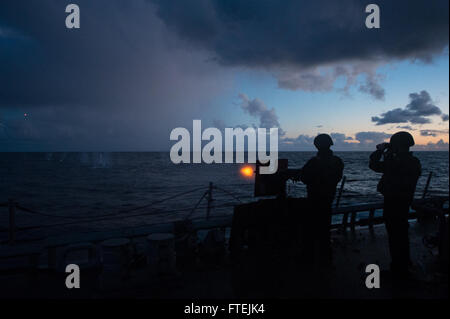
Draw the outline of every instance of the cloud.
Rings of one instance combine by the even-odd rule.
[[[397,127],[397,128],[402,129],[413,131],[416,130],[409,125],[400,126],[402,125],[400,125],[398,126]]]
[[[444,134],[448,135],[449,131],[447,130],[435,130],[429,129],[427,130],[421,130],[420,132],[421,136],[430,136],[435,137],[439,135],[444,135]]]
[[[377,144],[382,143],[392,135],[382,132],[370,132],[359,132],[355,134],[355,137],[349,136],[343,133],[333,132],[334,133],[329,133],[333,140],[334,144],[332,148],[339,151],[362,151],[373,150]],[[313,143],[315,136],[301,134],[295,138],[282,138],[280,141],[280,150],[299,151],[308,151],[315,150]]]
[[[347,93],[352,86],[360,82],[359,91],[366,93],[379,100],[384,100],[385,91],[379,83],[384,77],[376,72],[376,68],[380,65],[378,64],[365,61],[365,62],[344,63],[335,65],[316,66],[303,69],[293,66],[286,68],[282,68],[274,73],[278,81],[278,87],[289,90],[300,90],[312,92],[325,92],[335,89],[335,84],[340,78],[344,79],[344,86],[336,89],[343,92]]]
[[[381,29],[370,30],[365,27],[367,2],[358,0],[339,2],[332,0],[313,1],[301,0],[286,0],[280,5],[279,1],[244,1],[236,0],[222,1],[204,0],[193,2],[180,1],[151,0],[157,5],[159,17],[182,38],[196,46],[211,52],[218,63],[229,66],[240,66],[270,70],[278,80],[279,87],[292,90],[319,91],[327,91],[333,89],[340,76],[346,79],[345,89],[357,83],[357,78],[361,75],[366,77],[365,82],[359,85],[359,90],[379,99],[384,98],[384,91],[375,72],[376,67],[383,64],[403,60],[418,60],[429,62],[437,55],[441,54],[448,44],[448,0],[437,0],[432,2],[419,0],[405,1],[380,0],[377,3],[381,9]]]
[[[401,123],[422,124],[430,123],[431,121],[428,117],[436,115],[441,115],[442,113],[441,109],[434,104],[428,92],[423,90],[419,93],[409,93],[410,103],[403,108],[396,108],[387,112],[383,113],[379,116],[372,117],[372,122],[375,122],[377,126],[391,123]]]
[[[243,110],[252,116],[259,119],[259,127],[264,128],[279,128],[279,132],[280,136],[286,135],[284,131],[281,127],[274,109],[269,109],[262,100],[258,99],[259,98],[250,99],[246,94],[240,93],[238,97],[241,101],[240,105]]]
[[[449,151],[449,143],[443,141],[445,140],[441,139],[436,143],[430,142],[425,145],[415,145],[414,148],[415,151]]]
[[[175,127],[192,125],[192,119],[201,117],[204,110],[211,107],[211,101],[232,82],[231,72],[209,60],[209,54],[201,50],[188,50],[185,42],[173,35],[156,15],[154,5],[145,0],[125,1],[98,1],[80,0],[76,2],[81,8],[81,28],[77,30],[66,30],[64,23],[66,2],[57,1],[18,1],[0,1],[0,112],[5,115],[3,122],[8,128],[10,138],[0,141],[0,149],[55,150],[160,150],[168,148],[170,130]],[[23,143],[19,144],[27,127],[32,127],[34,134],[26,137],[34,148],[22,148]],[[26,124],[23,118],[23,112],[31,114]]]
[[[278,86],[281,88],[291,90],[300,90],[313,92],[322,91],[328,91],[332,89],[335,82],[338,76],[336,73],[331,70],[327,69],[322,70],[317,68],[311,70],[300,72],[292,72],[292,70],[277,73],[278,82]]]
[[[283,138],[280,142],[281,148],[293,148],[294,150],[299,148],[306,147],[311,149],[314,147],[313,144],[314,137],[304,134],[300,134],[295,138],[291,138],[287,137]]]
[[[360,85],[359,90],[362,92],[367,93],[377,100],[384,100],[385,96],[385,91],[383,87],[379,84],[377,79],[376,78],[373,74],[369,74],[367,80],[364,84]]]
[[[380,84],[383,78],[376,70],[386,63],[405,59],[429,61],[448,44],[448,1],[436,0],[431,3],[415,1],[382,1],[378,3],[382,10],[382,28],[378,31],[365,29],[365,2],[355,0],[344,4],[333,1],[287,1],[280,5],[279,1],[226,1],[200,0],[196,2],[135,0],[97,1],[77,0],[82,12],[81,30],[67,30],[64,25],[66,3],[54,0],[42,1],[0,1],[0,111],[2,116],[0,127],[0,149],[7,150],[164,150],[169,146],[168,136],[173,127],[192,125],[192,118],[200,118],[216,96],[232,85],[234,66],[267,70],[277,78],[279,87],[292,90],[321,91],[333,90],[338,82],[343,84],[342,90],[347,91],[352,85],[380,100],[384,94]],[[255,113],[261,124],[280,126],[274,110],[267,108]],[[28,119],[23,118],[24,111],[30,114]]]
[[[337,144],[346,143],[348,142],[346,141],[352,141],[353,139],[353,137],[349,136],[344,135],[346,134],[340,133],[330,133],[330,135],[333,140],[335,145]]]
[[[366,16],[365,9],[366,1],[347,1],[343,3],[330,0],[314,1],[287,0],[282,5],[277,1],[249,1],[231,0],[224,2],[203,0],[193,3],[180,0],[175,1],[153,0],[158,8],[158,14],[166,24],[184,38],[215,53],[219,62],[225,64],[250,66],[285,65],[296,65],[304,68],[307,67],[352,60],[368,60],[414,58],[424,59],[442,51],[448,42],[448,1],[440,0],[429,2],[416,0],[410,1],[395,1],[381,0],[376,3],[381,7],[382,23],[381,28],[377,30],[368,30],[364,24]]]
[[[391,134],[383,133],[385,132],[379,132],[368,131],[364,132],[359,132],[355,134],[355,139],[361,143],[359,144],[366,146],[370,146],[378,144],[383,142],[387,139],[390,138]]]
[[[442,114],[441,119],[442,117],[442,121],[447,122],[445,121],[449,121],[449,115],[447,114]]]
[[[342,133],[330,133],[334,143],[332,149],[336,151],[374,151],[377,144],[388,141],[392,134],[389,134],[384,132],[366,131],[356,133],[354,138]],[[301,134],[294,138],[289,138],[287,137],[280,139],[280,151],[312,151],[316,150],[313,144],[314,136]],[[416,144],[413,148],[414,151],[448,151],[448,143],[441,139],[435,143],[431,142],[424,144]],[[428,135],[422,134],[424,136],[436,136],[440,134],[448,134],[448,130],[439,131],[437,130],[427,130]]]

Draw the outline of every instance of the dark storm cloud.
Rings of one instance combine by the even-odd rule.
[[[413,93],[409,94],[410,103],[403,108],[396,108],[387,112],[381,114],[381,116],[376,116],[372,117],[372,122],[374,122],[378,125],[382,125],[390,123],[401,123],[422,124],[430,123],[431,121],[428,117],[436,115],[441,115],[442,113],[441,109],[434,104],[428,92],[424,90],[419,93]]]
[[[71,146],[81,150],[98,148],[127,150],[131,149],[165,149],[169,143],[168,137],[171,129],[178,126],[192,125],[192,116],[201,115],[201,110],[210,106],[210,100],[227,85],[228,78],[223,69],[212,62],[207,62],[208,55],[200,51],[187,50],[181,41],[171,33],[155,14],[154,6],[146,0],[89,1],[85,0],[76,1],[81,11],[81,29],[67,30],[65,24],[67,2],[54,0],[30,1],[8,1],[0,1],[0,113],[3,125],[17,141],[29,125],[36,134],[27,137],[33,141],[45,141],[49,139],[61,147]],[[28,122],[24,122],[21,116],[26,110],[30,115]],[[69,143],[68,136],[73,136]]]
[[[442,114],[441,118],[442,118],[443,121],[449,121],[449,115],[447,114]]]
[[[214,53],[218,62],[225,65],[235,65],[273,70],[279,82],[280,87],[293,90],[324,91],[332,89],[338,77],[343,76],[347,78],[347,86],[353,83],[357,75],[366,75],[366,80],[360,87],[360,91],[370,94],[375,98],[381,99],[385,96],[375,72],[375,67],[381,63],[406,59],[431,61],[434,55],[441,53],[448,44],[448,0],[427,1],[423,0],[405,1],[376,1],[381,10],[381,29],[370,29],[365,28],[365,7],[369,2],[356,0],[338,1],[333,0],[311,1],[292,0],[284,1],[235,0],[223,1],[203,0],[194,2],[181,0],[174,1],[150,0],[158,6],[158,14],[170,28],[195,45]]]
[[[192,125],[192,118],[201,118],[203,110],[211,106],[211,99],[221,92],[231,78],[223,66],[234,65],[267,69],[277,77],[280,87],[293,90],[330,91],[338,78],[344,77],[345,89],[353,85],[379,99],[384,95],[376,68],[387,61],[402,59],[420,59],[428,61],[448,44],[448,2],[380,1],[382,30],[367,30],[364,26],[364,3],[357,1],[284,1],[220,1],[204,0],[194,1],[102,0],[76,0],[81,9],[81,30],[66,30],[64,23],[66,2],[58,0],[1,0],[0,5],[0,150],[11,149],[24,141],[44,144],[52,150],[68,147],[77,150],[128,150],[167,149],[170,130],[175,127]],[[268,109],[256,115],[261,123],[279,123],[275,113]]]
[[[365,26],[367,1],[348,0],[344,1],[325,0],[319,1],[304,1],[294,0],[282,1],[237,0],[221,1],[203,0],[194,2],[181,0],[174,1],[152,0],[158,7],[158,15],[172,28],[185,38],[216,53],[218,61],[225,64],[253,66],[282,65],[296,65],[305,67],[343,61],[365,59],[375,60],[389,58],[430,58],[433,54],[441,51],[448,43],[448,0],[424,1],[376,1],[381,10],[381,30],[368,30]]]

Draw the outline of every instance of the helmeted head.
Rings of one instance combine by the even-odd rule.
[[[394,150],[409,150],[409,146],[410,147],[416,144],[413,137],[410,133],[403,131],[399,132],[398,132],[391,136],[390,141],[391,145]]]
[[[314,140],[314,144],[317,149],[320,150],[326,150],[330,148],[333,144],[332,138],[327,134],[319,134]]]

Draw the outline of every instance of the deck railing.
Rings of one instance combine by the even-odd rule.
[[[215,208],[222,208],[236,205],[236,203],[213,206],[214,199],[213,194],[214,190],[219,191],[234,199],[238,203],[242,202],[240,198],[233,193],[221,187],[210,182],[207,188],[199,187],[170,196],[160,200],[154,201],[148,204],[116,212],[92,216],[83,216],[79,215],[73,216],[49,214],[26,208],[17,203],[12,199],[4,203],[0,203],[0,207],[8,207],[8,243],[14,243],[16,240],[16,233],[19,229],[24,231],[48,227],[54,227],[78,224],[98,222],[106,220],[112,220],[120,218],[129,218],[155,214],[153,212],[135,213],[145,209],[150,208],[155,205],[162,203],[202,190],[204,190],[202,195],[193,207],[175,209],[175,212],[182,212],[186,210],[187,214],[184,219],[189,220],[193,214],[201,208],[206,209],[206,219],[209,220],[211,216],[211,211]],[[368,227],[372,226],[376,211],[383,208],[382,202],[377,202],[369,204],[347,206],[343,209],[340,209],[341,199],[345,190],[345,183],[361,181],[356,179],[351,180],[344,175],[338,188],[334,208],[334,214],[339,215],[343,214],[342,223],[343,230],[349,226],[353,229],[356,224],[356,216],[359,211],[366,211],[369,213],[368,220]],[[16,227],[16,214],[17,210],[35,215],[54,218],[67,219],[72,220],[69,222],[62,222],[43,225],[38,225],[23,227]],[[427,179],[421,198],[425,200],[428,191],[432,176],[432,172],[429,172]],[[168,215],[174,211],[164,210],[157,213]],[[201,207],[200,205],[206,199],[206,207]]]
[[[211,217],[211,211],[215,208],[231,207],[242,201],[236,195],[220,186],[215,185],[211,182],[206,189],[202,187],[179,193],[160,200],[155,201],[149,204],[112,213],[94,216],[70,216],[47,214],[26,208],[11,199],[7,202],[0,203],[0,207],[8,207],[9,221],[7,230],[8,234],[8,245],[16,244],[16,230],[28,230],[49,227],[53,227],[96,222],[121,218],[127,218],[150,215],[155,212],[138,212],[155,205],[199,191],[204,190],[203,194],[193,207],[177,209],[172,212],[179,212],[186,211],[187,215],[182,220],[191,220],[195,229],[207,229],[225,227],[231,227],[232,214]],[[94,242],[116,237],[126,237],[133,238],[156,232],[173,232],[173,222],[169,222],[136,227],[125,228],[118,230],[112,230],[101,232],[96,231],[70,236],[66,235],[50,237],[33,244],[28,243],[26,248],[18,249],[17,245],[0,247],[0,259],[10,256],[26,255],[44,248],[54,251],[56,247],[83,241],[90,241]],[[383,209],[383,201],[365,204],[340,206],[341,199],[344,192],[346,183],[355,181],[349,180],[344,176],[338,189],[333,215],[343,215],[342,222],[338,224],[332,224],[333,229],[340,227],[344,230],[350,229],[354,230],[356,226],[367,226],[371,228],[376,224],[383,223],[383,218],[375,215],[376,211]],[[41,216],[69,219],[71,221],[44,225],[40,225],[24,227],[16,227],[16,211],[20,211]],[[233,198],[237,203],[214,206],[213,193],[215,189]],[[432,175],[430,171],[421,199],[416,199],[414,204],[419,205],[425,201]],[[194,212],[200,209],[206,209],[206,218],[191,218]],[[448,201],[448,196],[434,198],[442,208],[444,201]],[[368,214],[367,218],[357,220],[357,215],[363,212]],[[416,218],[415,214],[411,213],[409,218]],[[206,199],[206,206],[199,205]],[[171,212],[166,210],[159,213],[166,214]]]

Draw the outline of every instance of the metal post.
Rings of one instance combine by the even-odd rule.
[[[11,199],[10,198],[8,202],[9,210],[9,242],[10,244],[14,243],[15,239],[15,218],[16,206],[15,202]]]
[[[335,208],[337,209],[339,207],[340,201],[342,195],[346,180],[346,176],[343,176],[343,177],[336,201],[336,202]],[[348,217],[348,213],[345,213],[343,216],[342,223],[343,229],[346,230],[347,226]]]
[[[340,201],[343,191],[346,180],[346,176],[344,176],[342,180],[338,195],[336,202],[336,208],[338,208],[340,203]]]
[[[206,218],[209,219],[211,209],[211,205],[213,200],[212,196],[213,184],[211,181],[209,184],[209,187],[207,195],[207,214]]]
[[[432,172],[430,172],[428,176],[426,184],[422,195],[422,199],[424,199],[428,191],[428,190],[432,176]]]

